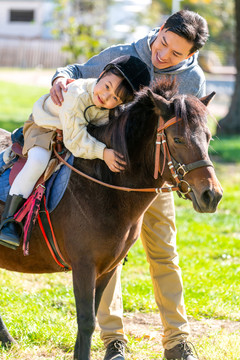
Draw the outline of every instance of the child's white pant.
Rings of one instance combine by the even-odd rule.
[[[37,181],[45,170],[50,159],[52,152],[38,146],[35,146],[28,151],[28,158],[26,163],[22,169],[16,177],[10,189],[9,195],[23,195],[23,198],[28,198],[32,191]]]

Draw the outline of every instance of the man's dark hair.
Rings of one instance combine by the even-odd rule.
[[[206,42],[209,36],[208,26],[206,20],[198,14],[192,11],[186,10],[182,10],[175,13],[168,18],[164,24],[163,28],[176,34],[184,38],[188,41],[194,43],[190,50],[190,54],[201,48]]]

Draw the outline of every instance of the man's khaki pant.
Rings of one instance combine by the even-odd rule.
[[[159,195],[144,215],[141,238],[147,257],[147,261],[149,262],[155,297],[160,313],[161,318],[164,329],[163,344],[164,348],[169,349],[173,347],[184,339],[189,335],[189,329],[184,304],[181,271],[178,265],[178,257],[176,249],[176,239],[175,216],[173,196],[172,193],[165,193]],[[121,266],[119,266],[114,276],[109,283],[103,294],[98,313],[98,320],[101,330],[101,337],[106,347],[112,341],[117,339],[127,341],[123,328],[123,314],[121,288]]]

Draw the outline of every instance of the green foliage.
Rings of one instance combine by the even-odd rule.
[[[72,16],[69,20],[69,25],[65,32],[69,39],[68,44],[62,47],[62,50],[71,53],[71,58],[69,58],[69,63],[76,62],[81,55],[86,58],[90,58],[99,52],[101,48],[100,45],[99,37],[102,33],[102,31],[97,29],[95,31],[94,27],[78,24]]]
[[[203,50],[211,50],[217,53],[223,65],[233,64],[235,55],[235,50],[234,46],[235,42],[235,27],[234,4],[234,0],[227,1],[215,0],[211,1],[189,0],[182,0],[182,8],[189,8],[189,9],[197,12],[207,20],[209,29],[210,37]]]
[[[86,59],[88,59],[100,52],[102,48],[102,44],[101,43],[100,38],[103,33],[103,31],[92,26],[84,25],[78,23],[74,17],[70,17],[68,22],[68,26],[63,29],[64,34],[67,38],[67,44],[61,47],[63,51],[69,53],[69,57],[66,63],[74,63],[78,61],[79,57]]]
[[[104,36],[104,32],[102,24],[104,17],[102,10],[96,17],[96,13],[99,8],[103,10],[106,5],[107,0],[102,0],[97,3],[99,4],[94,4],[90,1],[82,3],[81,1],[71,0],[55,0],[57,5],[55,9],[55,19],[56,25],[53,34],[58,38],[63,37],[67,43],[61,49],[69,54],[69,58],[67,59],[67,63],[74,63],[78,61],[85,61],[98,53],[107,45]],[[89,21],[84,20],[84,14],[80,7],[84,6],[86,12],[87,9],[92,16],[91,24]],[[68,15],[66,9],[71,9]]]

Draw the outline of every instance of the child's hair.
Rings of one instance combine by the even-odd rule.
[[[118,86],[116,90],[116,96],[117,96],[121,99],[124,104],[129,102],[133,100],[134,96],[134,92],[128,81],[126,80],[117,68],[112,67],[107,69],[103,72],[103,73],[100,78],[102,78],[108,74],[113,74],[121,78],[122,80]]]

